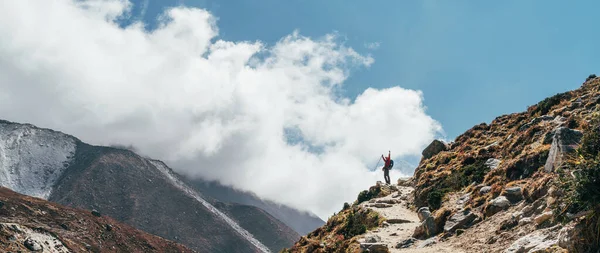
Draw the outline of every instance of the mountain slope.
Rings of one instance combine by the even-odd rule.
[[[0,184],[27,193],[66,205],[88,209],[94,208],[112,217],[143,230],[187,245],[194,249],[215,252],[247,252],[270,251],[267,247],[242,227],[232,218],[215,208],[196,191],[184,184],[174,172],[161,162],[144,158],[128,150],[88,145],[70,136],[47,129],[41,129],[33,126],[0,121],[0,175]],[[255,211],[255,218],[271,221],[261,229],[261,235],[267,234],[276,241],[286,241],[290,246],[298,235],[290,230],[270,231],[266,228],[279,228],[287,226],[264,212]],[[280,244],[269,242],[273,251],[279,250]]]
[[[174,252],[194,252],[184,246],[141,231],[105,216],[98,217],[87,211],[67,207],[40,199],[19,194],[0,186],[0,235],[0,251],[5,252],[29,252],[30,248],[41,247],[46,252]]]
[[[597,252],[600,247],[600,183],[600,78],[591,75],[580,88],[547,98],[523,112],[499,116],[489,124],[484,123],[474,126],[448,144],[436,140],[422,152],[423,156],[412,178],[398,181],[398,186],[375,186],[359,194],[357,201],[329,219],[326,225],[303,237],[288,252],[343,252],[347,249],[370,249],[377,252],[501,252]],[[412,221],[392,212],[395,208],[413,212],[419,219]],[[390,233],[389,229],[405,222],[412,227],[411,233],[399,232]],[[366,214],[373,211],[377,212],[377,217],[399,217],[375,224]],[[393,193],[395,188],[407,188],[413,192],[410,196]]]
[[[293,244],[300,236],[296,232],[273,217],[265,211],[253,206],[236,204],[226,204],[218,201],[214,206],[234,219],[238,224],[246,229],[269,248],[276,252]]]
[[[323,225],[325,222],[313,214],[306,212],[299,211],[295,209],[266,200],[261,199],[253,193],[240,191],[234,189],[230,187],[224,186],[217,182],[210,182],[199,179],[187,179],[188,184],[204,194],[219,201],[229,203],[238,203],[244,205],[248,205],[257,207],[267,212],[293,229],[299,234],[302,235],[306,234]],[[294,241],[298,239],[295,237]]]

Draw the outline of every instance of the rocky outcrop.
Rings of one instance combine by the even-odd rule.
[[[422,153],[423,159],[428,159],[439,153],[448,149],[447,145],[444,143],[438,140],[435,140],[427,146],[423,151]]]
[[[497,168],[501,162],[501,160],[493,158],[489,158],[485,163],[484,165],[488,167],[491,170],[493,170]]]
[[[539,230],[524,236],[515,241],[511,246],[504,251],[506,253],[536,252],[546,252],[546,250],[558,244],[557,231],[558,227],[553,227],[548,229]]]
[[[413,235],[414,238],[425,239],[430,237],[436,234],[436,225],[435,220],[431,213],[427,207],[423,207],[418,210],[418,216],[421,222],[421,224],[415,228]]]
[[[552,132],[552,142],[548,157],[544,166],[545,172],[551,172],[560,166],[561,166],[564,156],[573,152],[577,147],[580,142],[583,135],[580,131],[571,129],[564,127],[559,127]]]
[[[444,232],[453,232],[457,230],[458,229],[464,228],[474,221],[477,217],[478,216],[469,210],[461,210],[463,211],[459,211],[450,217],[446,222],[444,228]]]

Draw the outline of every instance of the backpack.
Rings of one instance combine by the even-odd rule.
[[[394,162],[391,158],[390,160],[388,169],[391,169],[393,167],[394,163]]]

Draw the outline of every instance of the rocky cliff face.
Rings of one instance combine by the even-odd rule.
[[[162,162],[142,157],[129,150],[88,145],[75,138],[62,133],[29,125],[0,121],[0,186],[8,187],[22,193],[43,198],[66,205],[90,210],[95,209],[111,217],[145,231],[186,245],[193,249],[214,252],[257,252],[276,251],[293,243],[300,236],[282,222],[256,207],[237,204],[225,204],[205,197],[198,191],[190,187],[175,173]],[[245,210],[247,214],[241,214],[239,210]],[[218,209],[215,205],[228,207]]]
[[[132,227],[121,223],[100,213],[66,207],[61,205],[36,198],[16,193],[4,187],[0,187],[0,252],[55,252],[59,253],[76,252],[194,252],[183,245],[143,232]]]
[[[500,116],[488,124],[482,123],[471,128],[450,143],[435,141],[424,151],[422,159],[412,178],[407,181],[399,180],[399,186],[408,187],[413,192],[401,203],[414,213],[405,217],[418,216],[410,235],[403,237],[398,233],[390,239],[389,234],[380,236],[388,225],[381,225],[335,243],[346,245],[343,250],[329,249],[327,245],[333,242],[330,238],[339,237],[340,233],[325,226],[301,239],[290,251],[297,252],[342,252],[373,248],[373,252],[596,252],[599,246],[598,239],[600,196],[600,158],[600,79],[590,76],[580,89],[551,96],[523,112]],[[364,208],[363,201],[382,201],[381,193],[368,194],[361,194],[351,208]],[[387,206],[365,206],[386,218],[394,216],[388,213],[397,203]],[[328,224],[337,220],[348,220],[349,214],[345,210],[330,218]],[[400,194],[389,194],[391,198],[400,200]],[[372,234],[378,235],[377,239],[373,239]]]

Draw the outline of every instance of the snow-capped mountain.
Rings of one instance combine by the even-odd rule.
[[[73,157],[76,147],[76,139],[56,131],[46,130],[39,129],[30,125],[12,124],[6,121],[0,121],[0,185],[6,187],[23,194],[46,199],[50,196],[53,187],[68,166]]]
[[[52,130],[38,128],[32,125],[0,121],[0,185],[20,193],[49,200],[70,206],[87,209],[95,209],[107,215],[145,231],[183,244],[193,249],[214,252],[259,252],[278,251],[282,248],[293,244],[300,236],[285,224],[259,208],[237,204],[226,204],[204,196],[196,189],[190,187],[164,163],[142,157],[128,150],[115,148],[88,145],[74,137]]]

